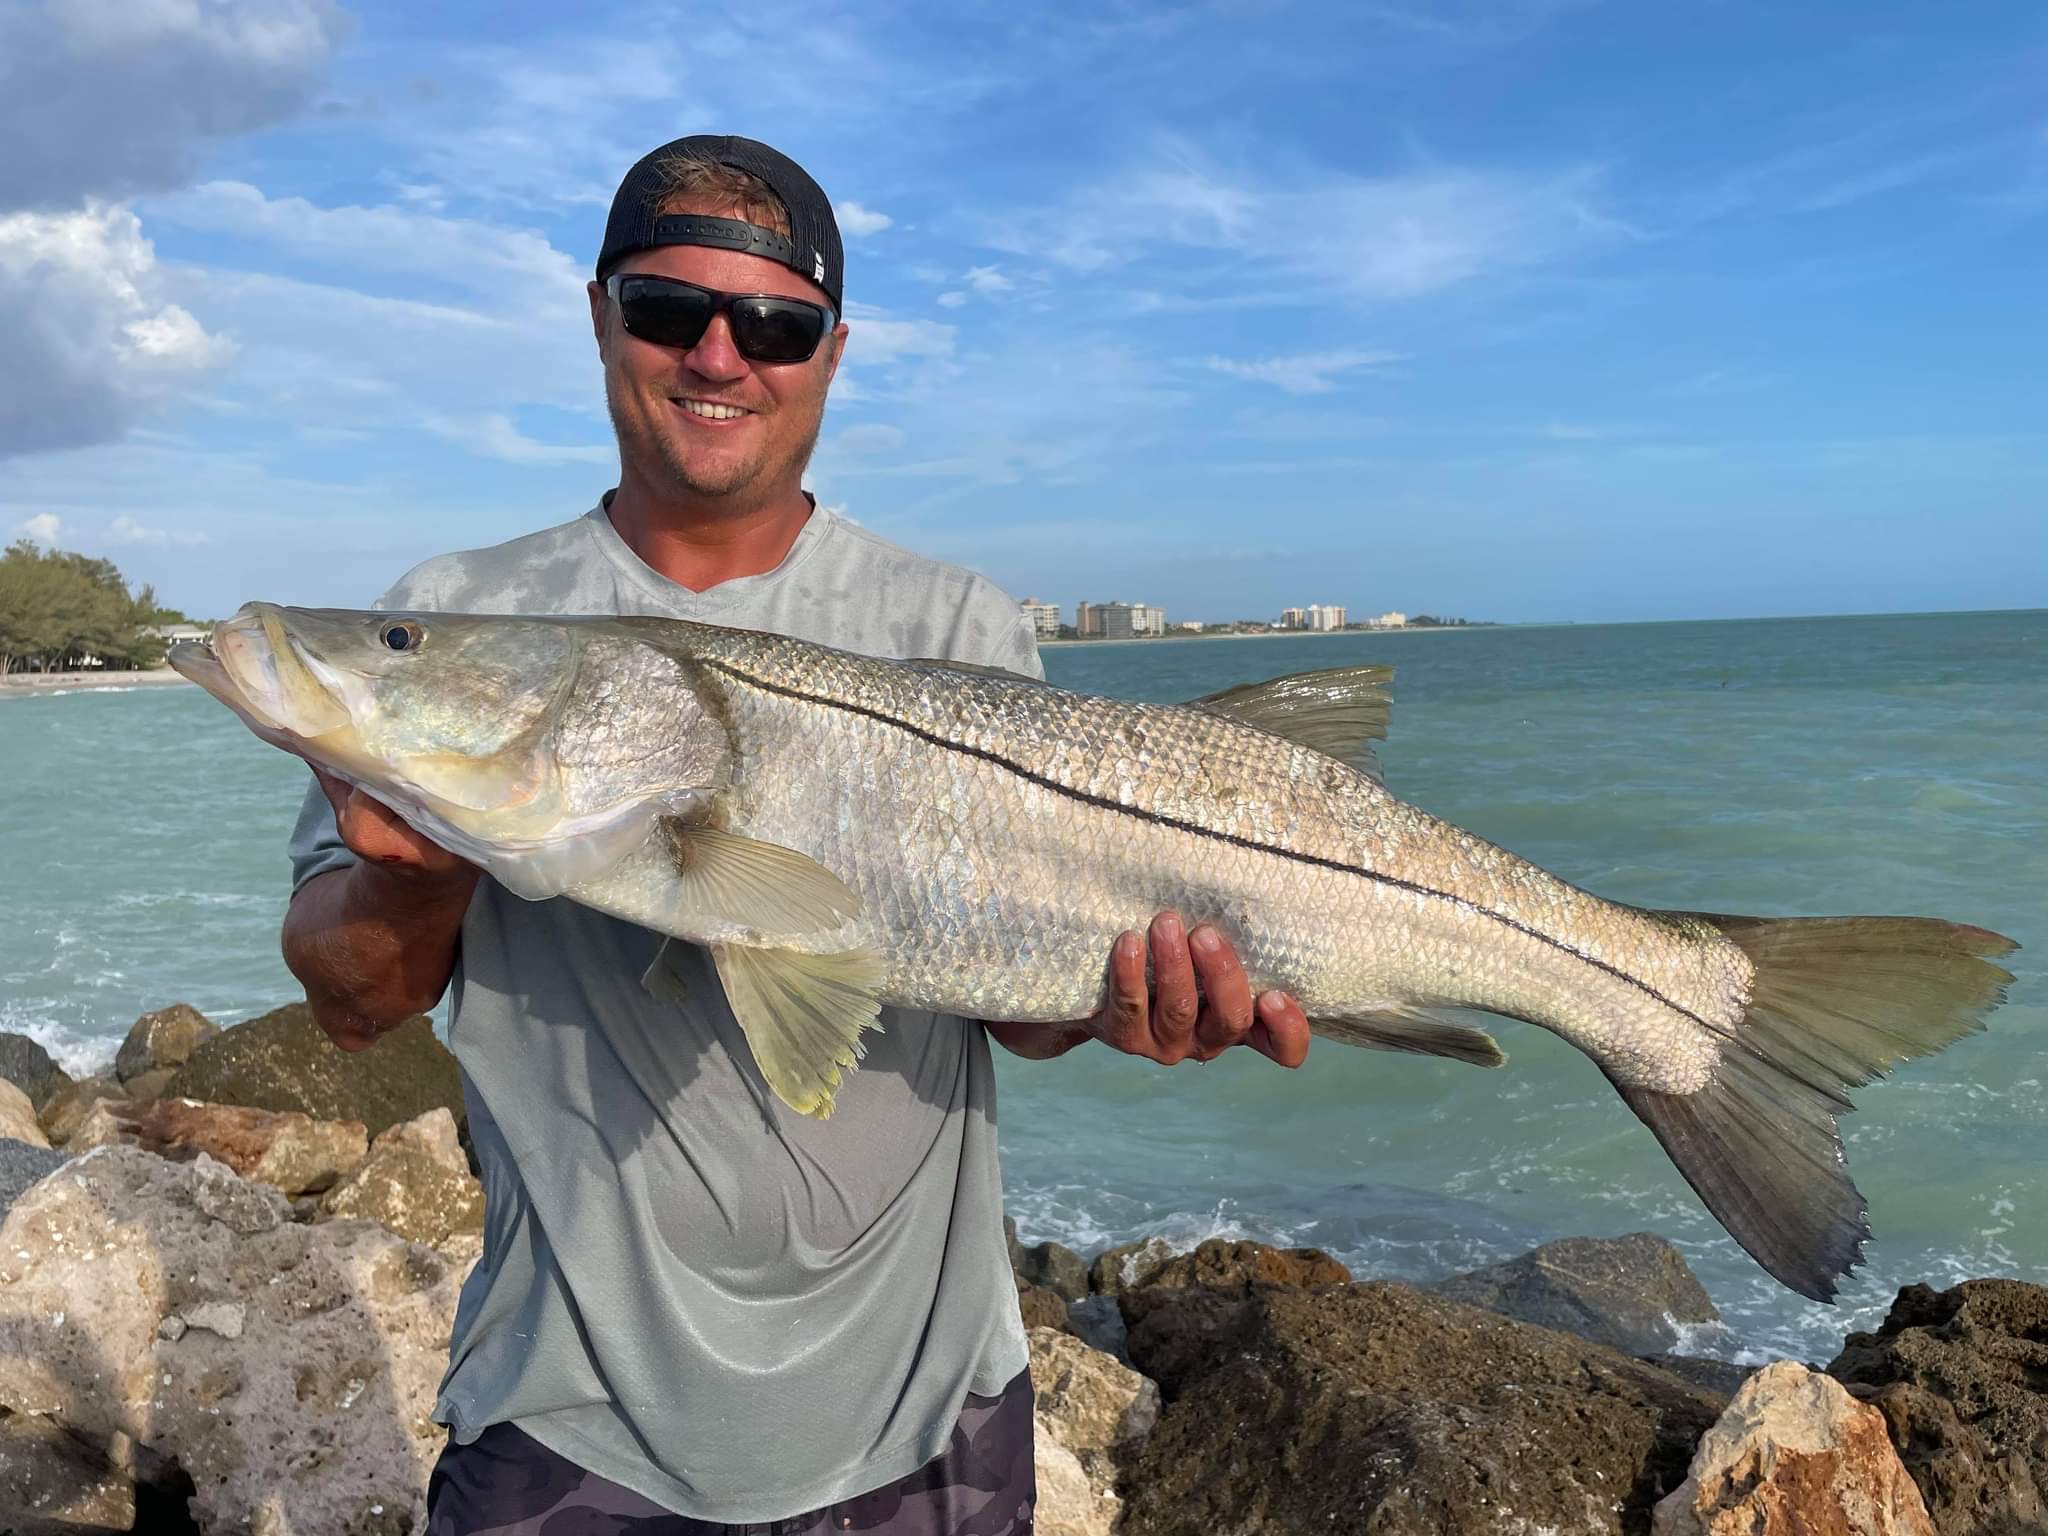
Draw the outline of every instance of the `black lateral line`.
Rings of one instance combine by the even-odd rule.
[[[1540,941],[1632,987],[1724,1040],[1735,1038],[1727,1027],[1713,1024],[1627,972],[1513,916],[1477,904],[1458,895],[1380,872],[1318,855],[1286,849],[1133,807],[1059,783],[989,750],[954,741],[871,707],[815,695],[754,676],[724,661],[700,657],[700,663],[743,684],[793,700],[858,715],[899,730],[940,749],[983,760],[1037,786],[1080,803],[1245,849],[1361,878],[1451,904]]]

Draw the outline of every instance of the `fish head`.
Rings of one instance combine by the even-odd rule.
[[[686,809],[710,792],[718,775],[717,752],[691,746],[723,732],[692,732],[695,695],[670,700],[659,719],[669,750],[595,759],[588,742],[623,735],[620,700],[603,684],[618,675],[617,639],[576,620],[456,614],[307,609],[253,602],[215,627],[210,643],[174,646],[170,664],[232,708],[258,736],[367,791],[427,835],[489,869],[522,895],[552,895],[642,840],[653,814]],[[659,759],[659,782],[636,768]]]

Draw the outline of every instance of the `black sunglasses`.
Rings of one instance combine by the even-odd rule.
[[[759,363],[780,364],[804,362],[813,356],[825,334],[837,323],[830,307],[777,295],[727,293],[674,279],[639,273],[613,273],[605,282],[607,294],[618,304],[625,331],[638,339],[662,346],[689,348],[700,342],[716,312],[726,314],[735,346],[742,356]]]

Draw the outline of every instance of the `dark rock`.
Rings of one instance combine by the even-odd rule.
[[[448,1108],[460,1126],[465,1121],[459,1074],[454,1058],[432,1033],[431,1021],[423,1015],[413,1017],[361,1052],[342,1052],[319,1028],[308,1005],[301,1001],[228,1028],[201,1044],[164,1090],[164,1097],[305,1113],[317,1120],[362,1122],[371,1136],[438,1106]]]
[[[52,1095],[72,1080],[40,1044],[28,1036],[14,1032],[0,1031],[0,1077],[12,1082],[25,1092],[39,1113]]]
[[[1700,1388],[1724,1397],[1732,1397],[1757,1367],[1741,1365],[1711,1357],[1657,1353],[1639,1356],[1646,1363],[1676,1375]]]
[[[219,1033],[219,1028],[193,1007],[181,1002],[139,1016],[116,1055],[115,1075],[125,1083],[143,1073],[182,1065],[201,1043]]]
[[[1717,1310],[1677,1249],[1667,1241],[1645,1232],[1610,1239],[1569,1238],[1547,1243],[1515,1259],[1453,1277],[1430,1287],[1441,1295],[1545,1327],[1574,1333],[1631,1354],[1654,1354],[1670,1350],[1680,1337],[1673,1323],[1718,1322]]]
[[[1013,1272],[1018,1270],[1022,1261],[1023,1248],[1019,1240],[1017,1224],[1015,1219],[1006,1214],[1003,1219],[1007,1251]]]
[[[1018,1276],[1029,1283],[1053,1289],[1069,1301],[1077,1301],[1089,1294],[1089,1271],[1086,1263],[1077,1253],[1057,1243],[1048,1241],[1024,1248],[1013,1257],[1013,1269]]]
[[[1139,1283],[1177,1252],[1166,1239],[1155,1236],[1133,1243],[1111,1248],[1097,1255],[1090,1268],[1091,1289],[1100,1294],[1115,1296],[1127,1287]]]
[[[2016,1280],[1971,1280],[1941,1293],[1919,1284],[1902,1289],[1877,1333],[1851,1333],[1827,1372],[1883,1412],[1892,1442],[1922,1495],[1940,1536],[2016,1536],[2048,1530],[2048,1289]]]
[[[1254,1286],[1244,1295],[1190,1288],[1151,1312],[1130,1333],[1131,1358],[1166,1392],[1167,1409],[1126,1480],[1125,1536],[1349,1532],[1386,1536],[1495,1536],[1502,1531],[1645,1532],[1654,1503],[1684,1480],[1694,1444],[1718,1416],[1724,1400],[1616,1351],[1399,1285],[1374,1283],[1310,1289]]]
[[[1128,1366],[1127,1329],[1115,1297],[1091,1295],[1068,1305],[1067,1312],[1072,1332],[1090,1347],[1109,1354]]]
[[[1191,1288],[1242,1295],[1259,1286],[1307,1287],[1348,1284],[1352,1277],[1347,1268],[1321,1250],[1312,1248],[1276,1249],[1256,1242],[1210,1239],[1191,1252],[1168,1259],[1119,1292],[1117,1299],[1126,1324],[1134,1327],[1157,1306],[1174,1304],[1177,1294]]]
[[[1026,1329],[1037,1327],[1049,1328],[1068,1333],[1074,1332],[1069,1319],[1067,1301],[1056,1292],[1044,1287],[1031,1285],[1019,1279],[1017,1286],[1019,1309]]]
[[[6,1212],[21,1193],[68,1161],[66,1154],[13,1139],[0,1139],[0,1219],[4,1219]]]

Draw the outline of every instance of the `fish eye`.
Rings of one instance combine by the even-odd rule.
[[[424,641],[424,632],[421,626],[411,620],[399,620],[386,625],[380,632],[380,641],[394,652],[407,652],[416,651]]]

